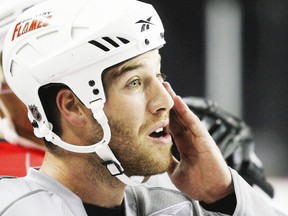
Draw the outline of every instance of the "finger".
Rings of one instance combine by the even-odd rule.
[[[185,129],[190,131],[194,136],[198,136],[201,135],[202,132],[204,127],[200,120],[189,108],[182,99],[178,96],[176,98],[175,96],[173,111],[172,118],[178,123],[178,127],[185,128]]]
[[[178,113],[177,115],[177,110],[173,109],[171,109],[170,114],[170,129],[173,135],[181,133],[181,132],[186,129],[184,128],[182,123],[178,120],[179,118]],[[171,86],[168,82],[164,82],[163,85],[174,101],[178,99],[175,99],[178,97],[174,91]]]
[[[175,115],[179,117],[181,117],[181,116],[184,111],[189,112],[193,112],[190,109],[182,99],[180,96],[176,95],[176,94],[169,83],[168,82],[164,82],[163,85],[166,89],[172,98],[173,98],[174,102],[174,106],[172,110],[172,114],[174,112]],[[182,111],[182,113],[179,113],[179,111]]]
[[[185,131],[189,130],[190,133],[195,136],[206,136],[209,134],[205,127],[198,117],[196,116],[182,99],[182,98],[175,93],[171,86],[168,82],[164,82],[163,85],[174,100],[174,105],[171,111],[170,119],[171,119],[170,125],[170,129],[174,137],[179,136],[181,136]]]
[[[198,118],[191,110],[187,105],[182,99],[180,96],[176,95],[176,94],[169,83],[168,82],[164,82],[163,85],[168,92],[170,94],[174,101],[174,108],[173,110],[178,117],[181,117],[183,114],[188,113],[192,113],[197,120]]]
[[[179,116],[175,110],[171,110],[170,115],[170,122],[169,127],[171,134],[172,132],[173,137],[181,136],[187,129],[185,125],[180,121],[180,117]]]
[[[163,82],[163,85],[173,99],[177,96],[176,94],[169,83],[167,82]]]

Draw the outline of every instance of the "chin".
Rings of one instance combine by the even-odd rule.
[[[172,156],[170,153],[167,157],[167,155],[162,155],[157,157],[151,158],[151,157],[145,160],[138,160],[138,162],[136,162],[136,166],[130,167],[128,169],[124,171],[127,175],[134,176],[150,176],[166,172],[170,165],[172,160]],[[163,159],[164,157],[164,161]]]

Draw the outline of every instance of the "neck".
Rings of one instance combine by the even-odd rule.
[[[111,176],[106,167],[101,164],[100,160],[95,153],[87,154],[76,154],[68,152],[64,155],[59,156],[46,152],[40,171],[54,178],[68,188],[77,195],[78,195],[83,202],[103,207],[114,207],[118,206],[122,203],[124,196],[125,185],[115,177]]]

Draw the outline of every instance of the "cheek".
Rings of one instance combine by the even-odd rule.
[[[125,95],[120,96],[120,95],[117,97],[109,98],[106,102],[104,107],[104,111],[108,119],[119,121],[121,121],[126,124],[126,123],[129,124],[134,127],[139,128],[145,118],[146,107],[145,104],[143,97],[131,97]]]

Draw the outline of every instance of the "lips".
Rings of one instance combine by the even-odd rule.
[[[164,144],[171,144],[172,141],[171,136],[169,132],[169,122],[167,121],[162,121],[152,127],[150,131],[149,129],[148,135],[149,133],[149,138],[155,140],[153,141],[159,143]]]

